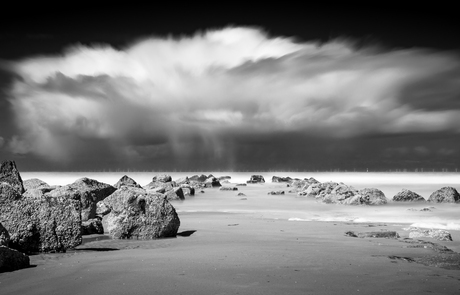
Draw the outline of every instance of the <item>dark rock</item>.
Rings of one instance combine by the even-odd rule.
[[[81,226],[82,231],[82,235],[101,234],[105,233],[104,232],[102,221],[100,218],[95,218],[93,219],[92,219],[85,221],[82,222],[82,228]]]
[[[113,238],[124,239],[152,239],[168,237],[175,237],[180,225],[180,220],[174,208],[166,199],[164,195],[147,193],[144,190],[130,187],[122,187],[110,196],[105,199],[98,204],[98,213],[102,212],[109,215],[105,217],[107,224],[106,229]]]
[[[261,175],[252,175],[250,179],[250,180],[247,181],[247,183],[265,183],[264,177]]]
[[[172,181],[172,177],[170,175],[164,174],[159,174],[161,175],[157,175],[152,178],[152,182],[164,182],[162,183],[170,182]]]
[[[431,194],[428,200],[429,202],[440,203],[460,203],[460,196],[456,189],[452,187],[444,187],[436,191]]]
[[[20,194],[24,193],[24,191],[23,182],[18,170],[14,161],[4,161],[0,166],[0,183],[7,183],[11,185]]]
[[[30,267],[30,260],[28,256],[16,250],[9,248],[5,246],[0,246],[0,273],[5,272],[18,270],[24,268]]]
[[[351,237],[366,238],[381,238],[396,239],[400,238],[399,234],[397,232],[393,231],[370,232],[368,232],[356,233],[352,231],[349,231],[345,233],[346,235]]]
[[[10,241],[10,237],[8,231],[4,228],[2,224],[0,222],[0,246],[8,246]]]
[[[245,183],[240,183],[238,184],[234,185],[236,186],[247,186],[247,184]]]
[[[278,191],[272,191],[267,194],[271,195],[284,195],[285,193],[285,191],[281,191],[282,190]]]
[[[238,192],[238,196],[247,196],[245,194],[240,192],[239,194]]]
[[[195,194],[195,188],[190,186],[191,185],[183,184],[180,186],[182,189],[184,194],[184,198],[186,196],[194,196]]]
[[[23,186],[26,192],[27,191],[33,189],[50,188],[50,185],[43,181],[39,179],[35,178],[31,179],[29,179],[24,181],[23,184]]]
[[[393,201],[400,202],[414,202],[425,201],[425,199],[423,197],[416,193],[406,189],[401,189],[403,190],[399,192],[393,197]]]
[[[108,184],[102,183],[92,179],[86,178],[81,178],[71,184],[64,186],[58,188],[44,195],[51,197],[55,197],[66,198],[80,201],[81,205],[82,222],[96,217],[96,204],[110,195],[117,189]]]
[[[131,178],[126,175],[125,175],[113,186],[117,189],[118,189],[122,186],[127,186],[141,188],[141,186],[135,181]]]
[[[211,177],[209,178],[204,181],[205,187],[220,187],[222,186],[218,179],[214,177]]]
[[[35,252],[65,252],[67,249],[75,247],[82,243],[81,232],[81,227],[80,202],[72,199],[62,198],[42,198],[38,199],[22,198],[15,201],[10,201],[0,202],[0,221],[10,234],[10,247],[20,251],[28,253]]]
[[[223,186],[218,190],[227,191],[236,191],[239,189],[236,187]]]
[[[292,182],[293,179],[289,177],[283,177],[273,176],[272,178],[272,182],[277,183],[288,183]]]

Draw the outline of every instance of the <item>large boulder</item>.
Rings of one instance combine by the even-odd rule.
[[[0,246],[0,273],[9,271],[13,271],[24,268],[30,267],[30,260],[28,256],[16,250],[9,248],[5,246]]]
[[[431,194],[428,200],[429,202],[440,203],[459,203],[460,201],[460,196],[456,189],[452,187],[444,187],[436,191]]]
[[[99,201],[103,200],[114,192],[116,189],[111,185],[87,178],[81,178],[71,184],[57,188],[50,192],[45,194],[46,196],[56,198],[56,197],[77,200],[81,203],[81,213],[82,221],[87,221],[87,220],[95,218],[96,214],[96,205]]]
[[[121,179],[113,186],[117,189],[118,189],[122,186],[126,186],[133,187],[141,188],[141,186],[135,181],[131,178],[126,175],[122,176],[124,177],[119,178]]]
[[[347,184],[340,183],[336,185],[333,183],[335,186],[332,185],[328,187],[326,191],[331,188],[333,189],[328,193],[323,193],[324,191],[320,193],[322,203],[330,203],[347,204],[351,204],[350,201],[354,196],[358,195],[358,190],[351,186],[345,185]]]
[[[175,209],[166,199],[165,195],[148,193],[144,190],[130,187],[121,187],[109,197],[98,203],[98,214],[105,215],[106,229],[113,238],[122,239],[152,239],[168,237],[175,237],[180,225],[180,221]]]
[[[164,182],[162,183],[170,182],[172,181],[172,177],[170,175],[164,174],[159,174],[161,175],[157,175],[152,178],[152,182]]]
[[[410,230],[409,237],[410,238],[414,239],[423,238],[427,238],[425,237],[432,238],[437,240],[446,241],[452,241],[452,237],[450,233],[447,231],[439,229],[422,229],[415,227],[408,227],[410,228],[404,230]]]
[[[203,174],[201,175],[194,175],[188,178],[190,180],[188,181],[199,182],[203,182],[207,180],[208,178],[209,177]]]
[[[2,224],[0,222],[0,246],[8,246],[10,241],[10,237],[8,231],[4,228]]]
[[[247,181],[247,183],[265,183],[264,177],[261,175],[252,175],[250,179],[250,180]]]
[[[304,191],[304,195],[307,197],[313,197],[317,199],[321,199],[326,195],[330,194],[333,190],[335,187],[339,185],[339,183],[330,181],[331,182],[326,182],[322,183],[318,182],[319,183],[314,183],[308,186],[308,188]]]
[[[416,202],[425,201],[425,199],[420,195],[407,189],[402,189],[401,191],[396,194],[393,198],[393,201],[398,202]]]
[[[26,253],[37,252],[64,252],[68,249],[80,245],[82,241],[81,232],[80,202],[75,200],[63,198],[42,198],[38,199],[22,198],[17,200],[0,202],[0,221],[8,231],[10,236],[10,247]]]
[[[16,190],[21,194],[24,192],[23,182],[18,170],[14,161],[5,161],[0,164],[0,183],[7,183],[9,184]]]

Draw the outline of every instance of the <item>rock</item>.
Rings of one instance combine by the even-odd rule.
[[[172,181],[172,177],[170,175],[164,174],[159,174],[161,175],[157,175],[153,177],[152,182],[164,182],[162,183],[170,182]]]
[[[326,195],[331,193],[334,188],[339,184],[335,182],[327,182],[321,183],[317,182],[319,183],[314,183],[308,186],[308,188],[302,192],[299,193],[299,195],[309,197],[313,197],[318,199],[322,199],[322,197]]]
[[[8,231],[4,228],[2,224],[0,222],[0,246],[8,246],[10,241],[10,237]]]
[[[409,236],[409,238],[415,239],[416,238],[422,238],[426,237],[431,238],[442,241],[452,241],[452,237],[450,233],[447,231],[439,229],[422,229],[414,227],[404,229],[410,231]]]
[[[81,178],[71,184],[64,186],[58,188],[44,195],[51,197],[55,197],[66,198],[80,201],[81,205],[81,209],[82,221],[86,221],[92,219],[96,217],[96,204],[110,195],[116,190],[116,188],[108,184],[100,182],[99,181],[87,178]]]
[[[452,187],[444,187],[436,191],[431,194],[428,200],[429,202],[440,203],[460,203],[460,196],[456,189]]]
[[[240,194],[239,192],[237,196],[247,196],[245,194],[240,192]]]
[[[211,177],[209,178],[204,181],[205,187],[220,187],[222,186],[218,179],[214,177]]]
[[[183,185],[184,184],[188,184],[186,185],[190,184],[190,179],[187,177],[183,178],[180,178],[175,181],[179,186]]]
[[[364,188],[358,192],[361,196],[361,204],[368,205],[380,205],[387,204],[387,200],[384,194],[381,190],[374,188]]]
[[[293,180],[289,185],[300,192],[307,190],[310,185],[320,183],[320,182],[315,179],[312,177],[308,179],[306,178],[302,180],[296,179]],[[299,195],[306,195],[306,193],[302,194]]]
[[[366,232],[356,233],[352,231],[349,231],[344,234],[351,237],[366,238],[381,238],[396,239],[400,238],[399,234],[397,232],[393,231],[370,232]]]
[[[271,195],[284,195],[285,193],[285,191],[281,191],[282,190],[278,191],[272,191],[267,194]]]
[[[341,204],[356,205],[360,203],[352,201],[354,196],[358,195],[358,192],[354,187],[346,185],[342,183],[340,183],[336,185],[335,186],[329,194],[321,192],[320,196],[322,196],[322,200],[320,200],[324,203],[336,203]]]
[[[223,176],[216,178],[221,182],[226,180],[230,180],[231,178],[231,176]]]
[[[432,211],[431,208],[426,207],[419,210],[422,211],[426,211],[431,212]]]
[[[43,181],[39,179],[35,178],[31,179],[29,179],[24,181],[23,184],[23,186],[26,192],[27,191],[32,189],[51,188],[50,185]]]
[[[0,183],[0,202],[5,201],[13,201],[21,198],[21,194],[11,185],[9,183],[3,182],[5,183]]]
[[[195,194],[195,188],[190,186],[191,185],[186,184],[182,184],[180,187],[182,188],[184,194],[184,198],[186,196],[194,196]]]
[[[104,232],[102,221],[100,218],[95,218],[93,219],[92,219],[82,222],[81,231],[82,229],[82,235],[101,234],[105,233]]]
[[[239,183],[234,186],[247,186],[247,184],[245,183]]]
[[[18,170],[14,161],[4,161],[0,166],[0,183],[7,183],[11,185],[20,194],[24,193],[24,191],[23,182]]]
[[[185,200],[185,197],[182,188],[178,187],[180,188],[175,188],[166,192],[165,194],[167,198],[168,201],[177,200]]]
[[[199,175],[194,175],[189,178],[190,181],[201,182],[203,182],[207,180],[208,178],[208,176],[201,174],[203,175],[197,176]]]
[[[261,175],[252,175],[250,179],[250,180],[247,181],[247,183],[265,183],[264,177]]]
[[[223,186],[218,190],[225,191],[236,191],[239,189],[236,187]]]
[[[0,273],[5,272],[18,270],[24,268],[30,267],[30,260],[28,256],[16,250],[9,248],[5,246],[0,246]]]
[[[283,177],[273,176],[272,178],[272,182],[277,183],[288,183],[292,182],[292,178],[288,177]]]
[[[406,189],[401,189],[403,190],[399,192],[393,197],[393,201],[400,202],[414,202],[425,201],[425,199],[423,197],[416,193]]]
[[[0,202],[0,221],[10,234],[10,240],[9,247],[26,253],[39,252],[65,252],[66,249],[73,248],[81,244],[82,240],[81,233],[81,225],[80,202],[72,199],[62,198],[42,198],[38,199],[22,198],[15,201],[10,201]]]
[[[121,179],[113,186],[117,189],[118,189],[122,186],[127,186],[141,188],[141,186],[135,181],[131,178],[126,175],[122,176],[124,177],[119,178]]]
[[[166,199],[164,195],[147,193],[144,190],[130,187],[122,187],[105,199],[98,204],[98,214],[102,211],[106,214],[107,229],[112,238],[123,239],[152,239],[168,237],[175,237],[180,225],[180,220],[174,208]]]

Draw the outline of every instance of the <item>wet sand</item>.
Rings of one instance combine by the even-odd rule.
[[[112,240],[96,235],[85,237],[85,243],[73,251],[62,254],[39,254],[30,257],[33,267],[13,272],[0,274],[0,294],[233,294],[455,294],[460,294],[460,270],[425,265],[416,261],[427,261],[426,257],[435,257],[440,254],[428,247],[414,247],[401,241],[409,235],[403,228],[409,224],[384,223],[322,222],[318,221],[298,222],[285,219],[266,218],[256,213],[195,212],[178,209],[181,222],[178,238],[147,241]],[[348,231],[363,232],[384,230],[398,232],[402,238],[398,240],[371,238],[354,238],[344,235]],[[460,252],[460,232],[452,230],[453,243],[424,239]],[[231,192],[209,191],[206,196],[224,196]],[[257,192],[263,198],[262,193],[249,187],[246,192],[249,198]],[[176,204],[178,208],[188,208],[186,202]]]

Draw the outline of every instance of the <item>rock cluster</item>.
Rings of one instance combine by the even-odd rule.
[[[252,175],[250,179],[250,180],[247,181],[247,183],[265,183],[264,177],[261,175]]]

